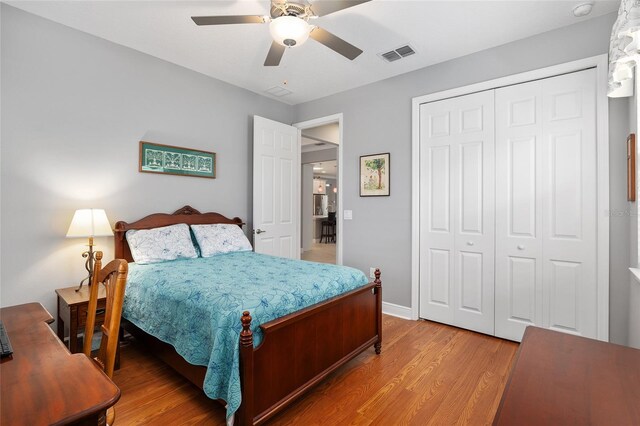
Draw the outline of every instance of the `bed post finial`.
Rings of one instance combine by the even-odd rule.
[[[240,342],[242,347],[253,347],[253,334],[250,328],[252,318],[250,315],[249,311],[244,311],[241,320],[242,326],[242,330],[240,334]]]
[[[242,328],[240,335],[240,376],[242,392],[242,402],[236,414],[235,424],[242,426],[254,424],[254,359],[253,334],[250,328],[252,319],[249,311],[244,311],[241,318]]]
[[[380,279],[381,273],[380,269],[377,267],[374,273],[375,279],[374,281],[376,297],[377,311],[376,325],[377,327],[378,341],[374,344],[375,354],[381,354],[382,332],[382,290],[381,285],[382,283]]]

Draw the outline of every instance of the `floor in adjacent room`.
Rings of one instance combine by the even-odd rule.
[[[301,259],[315,262],[335,264],[336,262],[336,243],[313,243],[311,249],[306,251],[301,254]]]
[[[348,424],[369,425],[490,424],[497,409],[518,345],[512,342],[432,322],[405,320],[385,315],[383,319],[383,342],[381,355],[376,356],[372,347],[333,373],[282,413],[271,420],[268,425],[339,425]],[[145,353],[138,343],[132,338],[124,344],[121,354],[121,369],[114,372],[114,380],[123,393],[116,407],[116,420],[118,424],[154,425],[163,424],[186,425],[225,425],[225,412],[221,405],[207,398],[204,393],[153,356]]]

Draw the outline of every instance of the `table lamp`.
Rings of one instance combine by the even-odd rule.
[[[95,262],[93,247],[93,237],[112,236],[113,232],[111,226],[103,209],[78,209],[75,213],[66,235],[67,238],[88,237],[89,243],[89,250],[82,253],[82,257],[87,259],[85,263],[85,267],[88,272],[88,276],[81,280],[78,288],[76,292],[81,289],[86,280],[90,286],[93,272],[94,260]]]

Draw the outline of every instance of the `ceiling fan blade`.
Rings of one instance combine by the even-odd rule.
[[[334,12],[358,5],[372,0],[326,0],[324,1],[314,1],[311,5],[311,9],[316,16],[324,16]]]
[[[264,21],[263,16],[258,16],[247,15],[243,16],[202,16],[192,17],[192,20],[198,25],[217,25],[236,24],[259,23],[263,23]]]
[[[360,55],[363,51],[331,33],[321,28],[317,27],[312,30],[309,36],[313,39],[351,60],[353,60]]]
[[[278,66],[285,51],[286,47],[279,44],[273,41],[267,56],[264,63],[264,66]]]

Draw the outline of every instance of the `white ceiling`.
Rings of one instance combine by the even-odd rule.
[[[333,160],[331,161],[327,161],[315,163],[309,163],[313,165],[313,172],[314,176],[319,177],[331,178],[335,178],[337,171],[337,161]]]
[[[271,43],[268,24],[251,24],[198,27],[191,21],[190,16],[215,15],[269,15],[269,1],[244,0],[229,1],[8,1],[11,5],[52,20],[267,96],[265,90],[281,85],[293,93],[276,99],[289,104],[297,104],[374,82],[458,57],[605,14],[617,10],[620,1],[598,0],[590,16],[576,19],[570,11],[581,1],[547,0],[474,1],[388,0],[375,0],[319,18],[312,23],[329,31],[362,49],[364,53],[352,62],[313,40],[308,40],[304,45],[287,50],[279,67],[264,67],[263,63]],[[410,42],[418,54],[387,64],[377,55]]]

